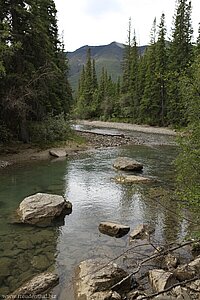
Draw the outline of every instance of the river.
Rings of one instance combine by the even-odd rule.
[[[109,220],[129,225],[132,229],[139,224],[144,223],[150,224],[156,229],[152,237],[155,243],[160,244],[179,239],[186,235],[190,230],[188,222],[179,216],[185,213],[170,196],[174,188],[174,167],[172,163],[177,153],[177,149],[174,145],[160,144],[123,146],[115,148],[107,148],[91,150],[84,153],[80,153],[64,160],[53,160],[15,165],[1,171],[0,178],[0,295],[4,296],[13,291],[23,283],[39,273],[47,270],[59,272],[60,280],[59,286],[52,291],[58,300],[73,300],[71,283],[74,269],[80,261],[94,257],[107,257],[111,259],[123,252],[129,245],[128,236],[118,239],[101,234],[98,230],[99,222]],[[11,223],[13,213],[23,198],[36,192],[53,193],[63,195],[73,204],[72,214],[65,216],[65,225],[52,228],[37,228],[29,226],[15,225]],[[112,165],[117,156],[126,156],[136,159],[144,164],[143,175],[153,179],[152,184],[126,185],[116,184],[113,179],[117,174]]]

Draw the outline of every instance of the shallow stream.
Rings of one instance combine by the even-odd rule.
[[[97,230],[101,221],[111,220],[130,225],[131,229],[141,223],[149,223],[156,229],[153,238],[155,243],[164,244],[170,240],[176,240],[187,234],[189,230],[187,221],[178,216],[181,212],[178,204],[169,197],[174,187],[174,169],[172,162],[177,153],[177,148],[171,145],[156,145],[146,146],[139,145],[114,148],[98,149],[78,154],[64,160],[55,160],[23,164],[10,167],[1,171],[0,176],[0,296],[6,295],[14,290],[34,275],[47,270],[56,270],[60,277],[60,285],[52,292],[58,300],[72,300],[72,290],[71,285],[74,268],[80,261],[94,257],[106,257],[111,259],[123,252],[130,244],[127,236],[120,239],[113,238],[102,234]],[[12,214],[24,197],[38,192],[51,193],[63,195],[73,204],[72,214],[65,217],[65,225],[52,228],[37,228],[29,226],[10,224]],[[118,173],[111,167],[117,156],[126,156],[136,159],[144,164],[143,175],[150,177],[155,180],[150,184],[124,185],[116,184],[113,179]]]

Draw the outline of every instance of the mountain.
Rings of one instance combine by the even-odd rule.
[[[97,77],[99,77],[101,73],[103,66],[107,70],[109,74],[115,82],[122,73],[122,64],[125,46],[126,45],[117,42],[113,42],[107,45],[95,46],[90,46],[86,45],[78,49],[73,52],[67,52],[67,58],[68,56],[70,70],[69,75],[69,81],[71,84],[73,90],[77,90],[78,82],[82,68],[82,66],[86,64],[87,49],[90,48],[91,50],[91,58],[96,60],[95,62]],[[140,53],[143,53],[146,46],[139,47]]]

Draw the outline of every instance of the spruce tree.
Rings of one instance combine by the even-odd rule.
[[[168,88],[169,92],[168,115],[168,120],[170,124],[179,125],[184,125],[187,123],[184,110],[184,106],[181,99],[181,95],[179,86],[179,82],[181,77],[188,69],[193,59],[193,49],[191,40],[193,31],[191,23],[191,3],[186,0],[178,0],[176,12],[174,19],[174,26],[172,34],[172,40],[170,44],[170,50],[169,54],[170,64],[169,81]]]

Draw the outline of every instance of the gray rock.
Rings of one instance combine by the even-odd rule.
[[[125,271],[115,264],[111,263],[107,264],[105,262],[95,259],[91,259],[86,261],[81,262],[77,268],[75,274],[74,282],[75,300],[82,300],[80,299],[89,300],[102,300],[111,299],[116,300],[121,299],[120,294],[125,291],[130,289],[130,280],[126,280],[123,286],[116,293],[110,292],[110,288],[128,275]]]
[[[131,231],[130,235],[130,239],[143,239],[148,238],[146,237],[154,231],[149,225],[145,224],[139,224],[135,229]]]
[[[19,288],[11,294],[6,297],[6,299],[26,299],[26,297],[30,299],[34,299],[35,299],[37,295],[37,299],[41,299],[43,295],[51,291],[51,289],[55,287],[58,283],[59,279],[57,275],[56,274],[48,273],[43,273],[41,274],[36,276]]]
[[[59,217],[64,217],[64,215],[71,213],[72,208],[72,204],[64,199],[63,197],[58,195],[50,194],[37,193],[37,194],[27,197],[20,203],[17,213],[19,217],[21,222],[24,223],[41,226],[47,226],[51,225],[54,220]]]
[[[183,281],[191,279],[196,275],[200,275],[200,258],[198,255],[198,257],[189,263],[184,265],[178,266],[174,273],[176,277],[179,281]]]
[[[58,158],[66,157],[67,155],[66,151],[61,149],[51,149],[49,152],[50,155],[55,157]]]
[[[172,291],[176,296],[176,299],[179,300],[192,300],[187,291],[187,288],[184,288],[180,286],[175,287]]]
[[[116,176],[115,179],[116,182],[119,183],[146,183],[152,182],[153,181],[149,178],[140,176],[130,175],[126,175],[128,176]]]
[[[130,228],[129,226],[120,224],[119,223],[111,222],[107,221],[109,222],[101,222],[99,226],[99,231],[104,234],[118,238],[119,238],[125,235],[129,232]]]
[[[171,286],[177,282],[175,277],[174,277],[173,273],[164,271],[165,270],[159,269],[149,270],[149,278],[152,286],[154,290],[158,292],[162,291],[167,288]]]
[[[123,157],[118,157],[115,161],[113,165],[113,167],[120,170],[129,171],[141,171],[143,168],[143,164],[140,164],[142,163],[136,161],[129,158]]]

